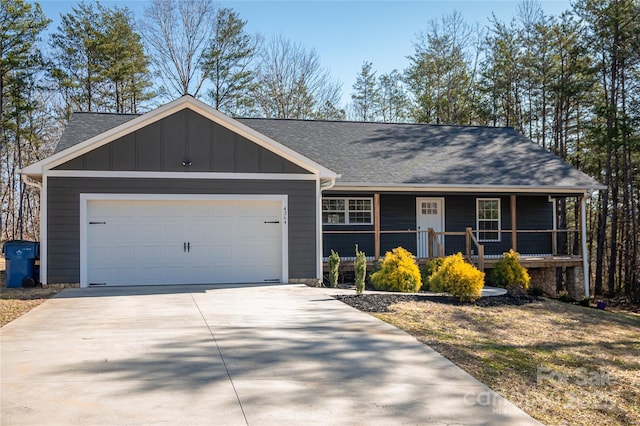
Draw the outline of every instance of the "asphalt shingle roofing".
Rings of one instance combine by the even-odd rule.
[[[557,187],[592,186],[597,183],[589,177],[510,128],[477,127],[411,124],[398,124],[347,122],[328,122],[287,120],[241,119],[239,121],[342,175],[339,183],[364,183],[377,185],[392,184],[459,185],[550,186]]]
[[[70,147],[99,134],[116,127],[139,116],[139,114],[124,114],[102,113],[79,113],[77,112],[72,115],[68,124],[64,130],[55,150],[56,153]]]
[[[435,125],[296,120],[256,119],[243,118],[238,121],[341,175],[337,185],[418,185],[491,186],[588,189],[600,187],[599,183],[511,128]],[[77,113],[72,118],[59,143],[57,151],[65,149],[137,117],[136,115]]]

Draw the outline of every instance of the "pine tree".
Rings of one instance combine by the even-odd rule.
[[[102,64],[102,75],[106,84],[103,96],[112,100],[107,105],[109,109],[119,113],[137,113],[142,103],[151,99],[155,95],[151,92],[152,80],[148,68],[150,60],[144,53],[140,35],[134,31],[134,23],[130,11],[126,8],[122,9],[116,8],[110,9],[99,6],[101,18],[100,26],[103,32],[99,48]]]
[[[149,89],[151,85],[151,76],[148,70],[149,59],[144,53],[141,38],[134,30],[130,11],[126,9],[103,7],[99,2],[87,4],[83,2],[70,13],[63,15],[61,23],[56,32],[51,35],[51,43],[54,58],[51,74],[63,99],[64,110],[62,114],[66,119],[75,111],[137,112],[142,102],[150,99],[153,95]]]
[[[377,90],[379,94],[379,106],[378,106],[380,117],[383,122],[403,122],[407,120],[408,116],[408,112],[409,102],[402,79],[402,75],[398,71],[394,69],[390,73],[381,75],[378,79],[377,86]]]
[[[356,120],[361,121],[376,121],[378,114],[379,95],[377,89],[375,71],[372,71],[372,63],[364,61],[360,71],[353,86],[353,90],[351,97],[353,104],[352,106]]]
[[[474,31],[468,26],[459,13],[455,12],[450,15],[443,16],[440,21],[431,20],[429,32],[418,34],[418,40],[415,44],[415,54],[409,57],[411,64],[407,70],[405,78],[415,100],[412,115],[415,121],[439,124],[468,124],[474,121],[475,117],[473,102],[473,93],[475,83],[472,40]]]
[[[484,94],[489,99],[491,122],[493,126],[497,125],[513,127],[522,132],[523,128],[522,99],[523,95],[523,84],[522,51],[515,21],[508,25],[499,21],[494,17],[492,24],[491,32],[487,37],[486,42],[487,50],[483,64],[482,83]]]
[[[245,32],[246,21],[241,20],[238,14],[231,9],[223,8],[218,10],[216,18],[216,25],[214,38],[210,40],[208,46],[203,55],[202,71],[212,83],[213,87],[207,93],[213,107],[228,114],[235,114],[243,110],[250,109],[253,105],[253,99],[250,92],[254,89],[254,74],[251,67],[257,52],[259,38],[250,35]]]
[[[38,231],[38,195],[26,188],[17,171],[38,157],[44,149],[37,133],[38,129],[34,119],[40,107],[40,103],[36,95],[39,91],[43,61],[39,43],[39,36],[49,23],[38,4],[30,4],[22,0],[4,1],[0,2],[0,148],[0,223],[1,227],[0,240],[22,238],[36,238]]]
[[[100,15],[92,3],[86,3],[82,2],[69,13],[61,16],[61,23],[56,32],[51,35],[51,44],[54,59],[52,73],[53,78],[57,82],[60,92],[64,93],[65,114],[67,118],[76,110],[87,111],[98,111],[103,109],[102,99],[100,95],[102,82],[103,64],[99,46],[102,41],[99,27]]]
[[[594,117],[591,123],[591,136],[604,155],[599,169],[604,171],[603,182],[608,187],[601,192],[599,200],[601,207],[598,220],[595,290],[596,294],[603,294],[605,279],[607,294],[614,295],[622,289],[640,301],[640,285],[638,281],[638,231],[637,196],[637,167],[637,150],[640,133],[637,125],[640,114],[628,107],[638,99],[640,68],[640,4],[633,0],[582,0],[575,3],[575,11],[585,25],[585,44],[593,50],[592,64],[598,76],[593,108]],[[625,230],[632,231],[624,235]],[[627,243],[628,237],[633,240]]]

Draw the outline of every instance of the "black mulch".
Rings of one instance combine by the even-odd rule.
[[[425,301],[455,305],[473,305],[483,307],[489,307],[510,305],[514,305],[518,306],[530,303],[543,301],[544,299],[534,296],[524,294],[518,296],[508,295],[484,297],[474,302],[461,302],[456,298],[446,296],[420,295],[408,294],[406,295],[393,293],[387,294],[369,294],[365,293],[360,295],[336,295],[335,298],[359,310],[367,312],[389,312],[389,306],[397,303],[414,301],[421,302]]]

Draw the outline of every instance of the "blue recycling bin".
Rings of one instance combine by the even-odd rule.
[[[2,250],[5,256],[6,264],[6,287],[11,288],[22,287],[25,279],[29,279],[28,282],[38,282],[39,278],[36,274],[35,262],[39,257],[39,242],[26,241],[22,240],[12,240],[4,243]]]

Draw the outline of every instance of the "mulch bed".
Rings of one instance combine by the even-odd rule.
[[[483,307],[489,307],[511,305],[515,305],[519,306],[531,303],[544,301],[544,299],[534,296],[524,294],[516,296],[505,294],[507,295],[484,297],[474,302],[461,302],[456,298],[445,296],[406,294],[408,295],[394,293],[386,294],[365,294],[358,295],[336,295],[335,298],[359,310],[367,312],[388,312],[391,305],[403,302],[427,302],[441,303],[453,305],[473,305]]]

